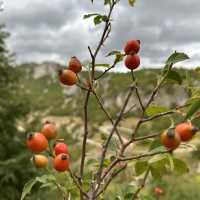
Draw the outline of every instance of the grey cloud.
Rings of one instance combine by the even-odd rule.
[[[12,36],[9,41],[11,49],[17,53],[20,61],[25,61],[32,56],[37,58],[44,59],[48,58],[48,55],[56,54],[60,61],[64,60],[69,56],[76,55],[88,59],[87,44],[93,47],[96,43],[101,30],[102,26],[94,27],[91,20],[82,21],[82,17],[84,13],[100,12],[103,13],[105,12],[102,1],[98,0],[92,5],[89,0],[54,0],[50,1],[46,0],[37,0],[35,1],[27,0],[27,7],[7,8],[3,18]],[[197,0],[170,0],[166,1],[162,0],[138,0],[134,8],[130,8],[126,0],[121,0],[113,16],[113,30],[105,47],[99,58],[108,51],[112,49],[123,49],[124,42],[131,38],[139,38],[142,42],[141,56],[145,60],[149,60],[150,63],[162,63],[169,54],[174,50],[183,48],[187,45],[191,48],[193,44],[200,44],[199,36],[200,34],[200,24],[199,20],[200,16],[200,2]],[[198,58],[197,53],[195,55],[190,49],[189,53],[193,53],[193,60],[197,62]],[[12,4],[20,3],[20,0],[15,0]]]

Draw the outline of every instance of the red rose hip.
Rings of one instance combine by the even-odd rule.
[[[135,54],[134,55],[130,55],[126,56],[125,61],[125,65],[128,69],[133,70],[139,67],[140,63],[140,59],[139,55]]]
[[[130,40],[128,41],[127,41],[126,45],[125,43],[124,51],[126,55],[133,54],[137,54],[139,52],[140,48],[140,40]]]

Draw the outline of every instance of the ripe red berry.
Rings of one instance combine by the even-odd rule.
[[[69,155],[67,154],[60,154],[56,156],[53,161],[53,165],[54,169],[55,169],[60,172],[65,172],[63,171],[69,170],[69,163],[70,165],[69,160]]]
[[[172,150],[176,149],[180,144],[181,140],[179,135],[176,133],[174,129],[169,129],[165,131],[161,134],[161,142],[167,149]]]
[[[41,131],[48,140],[56,138],[57,134],[57,129],[55,123],[49,122],[47,120],[43,126],[42,131]]]
[[[55,156],[56,155],[58,155],[62,153],[67,154],[69,154],[68,147],[65,143],[61,142],[57,143],[54,147]]]
[[[48,145],[48,142],[45,136],[41,133],[36,133],[34,134],[29,134],[27,139],[26,142],[27,146],[32,152],[37,153],[41,152],[47,149]]]
[[[76,75],[72,70],[66,69],[67,70],[63,70],[59,71],[59,78],[61,83],[65,85],[71,86],[77,83],[78,80]]]
[[[140,63],[140,59],[139,55],[135,54],[134,55],[130,55],[126,56],[125,61],[125,66],[129,69],[133,70],[139,67]]]
[[[126,55],[133,54],[137,54],[139,52],[140,48],[140,40],[129,40],[125,45],[124,50]]]
[[[76,73],[79,73],[82,69],[82,65],[78,58],[74,56],[72,57],[71,58],[69,62],[69,66],[68,64],[69,69]]]
[[[179,135],[181,139],[181,141],[187,141],[191,140],[194,134],[196,133],[197,129],[194,127],[193,127],[191,123],[185,122],[183,123],[181,123],[176,126],[175,130]]]

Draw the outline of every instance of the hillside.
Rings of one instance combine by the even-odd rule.
[[[21,73],[20,86],[26,94],[26,97],[30,100],[33,113],[34,112],[40,112],[44,116],[52,115],[55,116],[82,116],[82,112],[84,96],[84,92],[79,88],[75,86],[73,87],[67,87],[59,84],[57,77],[57,70],[63,67],[58,64],[46,62],[42,64],[25,64],[18,66]],[[120,108],[122,106],[124,97],[131,82],[131,77],[130,73],[108,73],[104,78],[97,82],[97,90],[99,95],[100,95],[105,107],[114,115]],[[160,92],[159,97],[155,99],[155,104],[170,107],[178,104],[180,105],[184,103],[188,93],[183,87],[172,81],[168,81]],[[138,86],[141,92],[142,98],[146,101],[156,83],[156,79],[160,71],[159,69],[143,69],[135,72],[138,82]],[[104,121],[104,114],[99,109],[94,98],[92,98],[90,106],[91,118],[95,121]],[[198,84],[200,80],[200,74],[191,70],[184,71],[181,69],[176,69],[181,75],[184,80],[186,73],[190,73],[194,79],[196,84]],[[138,103],[136,97],[133,95],[130,105],[127,107],[130,107]],[[81,73],[80,77],[83,81],[87,75],[86,71]],[[135,111],[132,115],[137,116],[137,111]]]

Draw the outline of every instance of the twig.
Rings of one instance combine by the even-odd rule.
[[[143,112],[145,111],[145,109],[142,102],[139,92],[137,82],[133,72],[133,70],[131,70],[131,76],[133,81],[135,85],[136,96],[137,96],[140,106]]]
[[[80,168],[80,184],[82,187],[82,182],[84,167],[85,162],[86,150],[86,146],[88,134],[88,105],[90,94],[92,92],[88,91],[86,95],[84,107],[84,133],[82,147],[81,163]],[[83,193],[81,189],[80,192],[81,199],[83,199]]]
[[[113,126],[114,124],[114,122],[112,118],[108,112],[107,112],[102,103],[96,92],[94,90],[92,91],[97,100],[98,103],[105,114],[111,123]],[[122,145],[123,143],[123,141],[121,136],[117,128],[116,127],[116,132],[119,140]]]
[[[88,197],[87,193],[84,192],[81,185],[79,183],[76,179],[76,178],[73,174],[71,170],[69,168],[69,172],[70,176],[72,179],[75,185],[78,187],[81,192],[81,194],[85,196],[86,197]]]
[[[131,88],[130,86],[130,89],[123,106],[119,115],[115,122],[108,138],[107,139],[107,140],[103,148],[103,151],[101,157],[99,168],[97,174],[97,186],[98,184],[97,188],[98,190],[101,180],[101,176],[103,168],[103,165],[106,154],[108,147],[109,144],[114,133],[115,132],[118,125],[121,120],[122,117],[125,109],[126,109],[126,107],[129,101],[131,96],[134,89],[133,85]]]
[[[138,196],[138,195],[140,192],[144,187],[146,183],[148,176],[150,172],[150,167],[147,168],[149,169],[147,169],[143,179],[142,182],[142,184],[140,186],[133,195],[133,196],[132,200],[135,200]]]
[[[105,191],[113,179],[120,173],[125,169],[126,169],[127,165],[126,163],[124,166],[115,172],[113,172],[104,186],[99,192],[96,196],[96,198]]]
[[[154,115],[148,118],[144,119],[142,119],[142,123],[154,120],[154,119],[159,118],[163,116],[173,114],[177,112],[175,111],[172,110],[165,112],[157,114],[158,115]]]
[[[114,68],[117,63],[116,60],[115,60],[113,64],[102,73],[94,79],[97,80],[101,78],[109,71]]]
[[[139,159],[147,157],[149,157],[159,154],[163,154],[171,152],[168,150],[164,150],[166,151],[161,151],[149,153],[139,155],[127,157],[122,157],[117,159],[120,161],[126,161]]]

